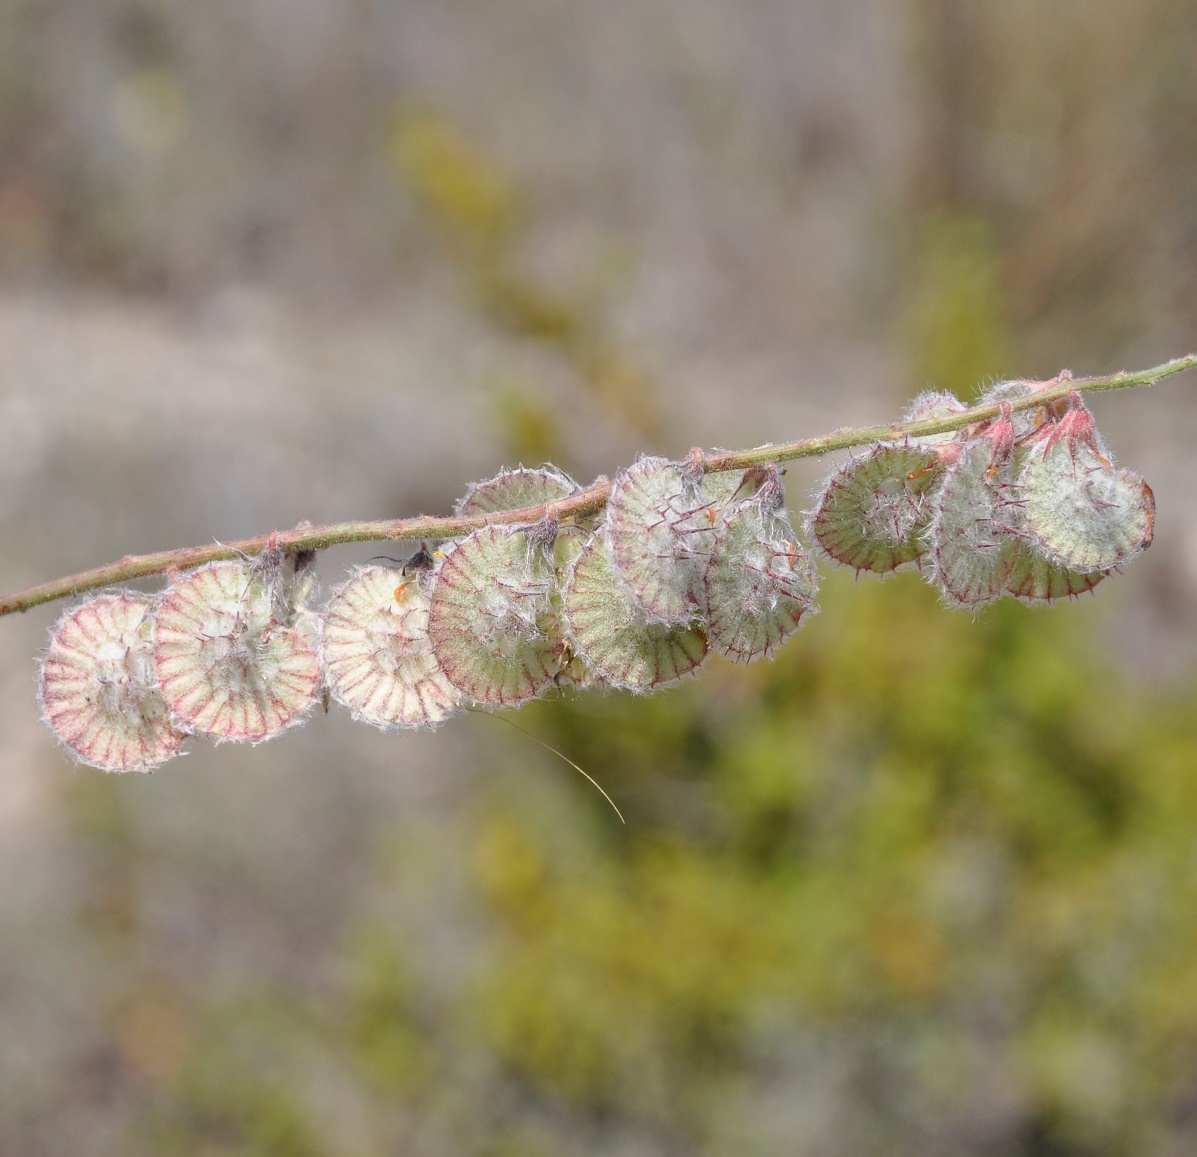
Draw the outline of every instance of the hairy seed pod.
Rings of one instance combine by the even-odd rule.
[[[566,498],[580,490],[578,484],[561,471],[549,466],[532,469],[521,467],[511,470],[504,470],[491,479],[471,484],[464,498],[459,501],[455,513],[462,517],[477,516],[541,505]]]
[[[320,648],[326,683],[333,699],[350,709],[355,719],[383,729],[433,727],[458,710],[463,697],[442,672],[428,640],[429,598],[414,574],[401,576],[391,569],[374,565],[355,568],[349,579],[333,590],[324,618]]]
[[[937,583],[948,604],[974,610],[1001,597],[1009,578],[1017,540],[1013,532],[1018,509],[1018,496],[1009,479],[1008,465],[994,459],[994,441],[988,437],[976,437],[963,443],[957,456],[945,470],[943,480],[935,495],[935,510],[925,533],[929,546],[930,578]]]
[[[598,532],[596,528],[587,534],[577,533],[559,535],[554,544],[553,551],[556,581],[555,605],[558,612],[557,627],[563,638],[560,662],[553,681],[558,690],[574,689],[583,690],[608,686],[601,674],[588,664],[585,657],[576,650],[565,615],[564,601],[566,585],[573,565],[587,544]]]
[[[155,658],[163,696],[174,717],[189,728],[221,740],[257,742],[268,739],[300,720],[315,702],[320,676],[315,617],[294,605],[263,570],[241,562],[217,562],[186,574],[165,588],[155,609]]]
[[[936,448],[909,443],[881,443],[838,467],[826,481],[808,521],[809,531],[830,558],[856,570],[884,574],[906,564],[918,561],[925,548],[922,532],[933,512],[929,498],[940,478],[944,462]]]
[[[614,570],[643,611],[647,621],[668,625],[685,625],[703,618],[705,593],[703,578],[719,512],[741,486],[741,475],[730,473],[703,476],[694,457],[683,464],[656,457],[643,457],[616,477],[603,524]]]
[[[563,646],[556,594],[556,575],[550,550],[532,542],[527,531],[496,525],[480,528],[448,550],[437,571],[429,611],[429,635],[435,655],[448,680],[468,698],[490,707],[510,706],[538,696],[551,685],[560,665]]]
[[[760,501],[749,501],[726,512],[717,530],[705,576],[710,649],[734,661],[746,663],[763,656],[771,657],[774,649],[796,630],[803,615],[812,609],[818,581],[812,559],[797,543],[785,509],[769,509]]]
[[[1041,550],[1053,561],[1076,571],[1109,570],[1119,566],[1150,546],[1153,534],[1155,506],[1152,491],[1138,474],[1115,467],[1098,435],[1091,413],[1083,409],[1073,409],[1041,435],[1026,457],[1021,476],[1026,525]]]
[[[591,536],[566,573],[562,602],[573,653],[583,658],[589,668],[610,686],[642,693],[677,681],[698,669],[707,654],[707,635],[700,628],[649,623],[639,605],[619,581],[600,532]]]
[[[1028,540],[1019,538],[1009,548],[1010,568],[1005,587],[1005,593],[1027,603],[1051,603],[1060,598],[1074,598],[1093,589],[1106,576],[1104,571],[1078,571],[1067,568],[1047,558]]]
[[[39,697],[44,721],[78,761],[108,771],[149,771],[177,754],[186,733],[171,724],[154,672],[150,598],[129,592],[95,596],[65,613],[56,624],[39,679]]]
[[[724,515],[728,514],[737,502],[754,503],[766,512],[774,512],[785,511],[785,494],[782,479],[783,470],[774,462],[749,467],[742,475],[737,488],[730,501],[724,503]]]
[[[1035,406],[1012,412],[1009,417],[1016,439],[1022,439],[1058,415],[1059,402],[1045,405]],[[1022,399],[1039,392],[1045,383],[1017,380],[997,382],[984,391],[977,404],[995,404]]]
[[[918,422],[952,417],[965,411],[968,407],[954,395],[948,392],[928,391],[916,396],[908,406],[903,418],[903,422]],[[958,436],[955,432],[950,431],[938,434],[926,435],[911,440],[920,445],[935,445],[950,442]]]

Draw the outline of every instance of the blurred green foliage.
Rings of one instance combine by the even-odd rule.
[[[496,166],[468,143],[445,119],[430,111],[402,106],[393,111],[390,130],[390,156],[395,172],[405,180],[453,242],[482,256],[495,252],[510,237],[518,211],[516,193]]]
[[[903,319],[904,335],[918,388],[960,389],[965,383],[982,382],[1008,372],[1011,361],[1004,312],[1004,300],[997,237],[983,217],[942,207],[930,213],[922,223],[916,257],[909,315]]]
[[[469,807],[432,834],[402,821],[382,844],[315,988],[274,978],[208,999],[186,998],[143,973],[113,1015],[123,1058],[143,1079],[142,1134],[158,1152],[543,1155],[618,1151],[699,1154],[1001,1153],[1064,1157],[1165,1152],[1185,1130],[1197,1044],[1197,724],[1188,695],[1133,687],[1093,640],[1098,603],[1048,609],[999,604],[975,620],[945,611],[916,576],[856,584],[839,574],[826,582],[822,614],[770,663],[737,670],[714,661],[695,684],[647,699],[591,693],[526,707],[520,720],[578,761],[616,797],[631,821],[624,829],[591,789],[522,740],[492,747],[491,762],[511,769],[487,778]],[[545,288],[519,265],[520,200],[498,170],[434,115],[401,112],[392,136],[395,164],[447,236],[454,260],[474,281],[482,314],[511,333],[549,346],[585,375],[589,357],[617,365],[596,304]],[[927,217],[916,259],[910,335],[919,380],[955,386],[999,371],[1009,359],[994,238],[981,218],[942,210]],[[77,834],[97,859],[93,923],[98,939],[136,955],[138,834],[112,781],[83,780],[74,799]],[[514,375],[494,395],[508,452],[534,459],[557,456],[561,441],[554,415]],[[431,926],[386,899],[428,894],[438,880]],[[449,926],[466,929],[449,965],[442,937]]]
[[[501,333],[548,349],[566,367],[572,379],[636,434],[653,440],[663,433],[662,418],[652,398],[648,377],[613,336],[604,312],[610,261],[597,260],[592,275],[593,286],[556,286],[527,267],[526,255],[531,223],[526,205],[497,163],[442,116],[428,110],[400,104],[392,112],[389,154],[394,174],[447,241],[447,253],[471,286],[476,307]],[[508,431],[517,433],[516,453],[530,463],[544,459],[543,450],[558,440],[541,428],[524,437],[530,426],[545,427],[547,411],[531,383],[521,389],[507,376],[492,392],[496,410]]]
[[[314,994],[273,988],[191,1011],[185,1056],[148,1099],[147,1124],[159,1152],[185,1152],[206,1139],[221,1154],[328,1152],[330,1122],[313,1113],[309,1087],[327,1065],[366,1107],[361,1138],[337,1152],[574,1153],[605,1151],[624,1133],[652,1138],[663,1153],[924,1153],[942,1131],[968,1138],[971,1120],[1003,1102],[1009,1115],[989,1153],[1132,1154],[1158,1151],[1197,1057],[1197,723],[1188,698],[1132,689],[1088,639],[1095,604],[1039,610],[1002,604],[974,621],[938,607],[931,590],[909,576],[883,584],[830,580],[821,615],[770,666],[709,668],[700,683],[649,699],[593,694],[532,706],[520,718],[578,760],[619,799],[631,822],[621,828],[596,794],[550,766],[556,786],[527,782],[538,757],[516,740],[513,774],[497,777],[447,834],[462,873],[453,908],[438,915],[474,928],[469,958],[447,974],[434,949],[384,905],[365,905],[347,924],[334,984]],[[430,859],[403,827],[375,863],[379,895],[428,890]],[[816,1115],[778,1118],[776,1097],[825,1087],[831,1073],[845,1087]],[[88,821],[110,857],[113,822]]]
[[[634,829],[608,843],[601,870],[578,873],[527,818],[497,817],[481,832],[476,871],[505,937],[498,965],[483,983],[486,1032],[494,1047],[540,1090],[581,1106],[647,1114],[707,1152],[727,1086],[752,1079],[753,1058],[819,1029],[909,1030],[912,1047],[942,1051],[943,1068],[905,1074],[913,1100],[940,1095],[943,1109],[970,1096],[969,1054],[994,1047],[1004,1054],[1031,1121],[1067,1152],[1143,1152],[1149,1124],[1183,1085],[1196,1043],[1191,998],[1197,978],[1197,935],[1194,930],[1197,733],[1187,706],[1133,694],[1077,639],[1074,615],[1003,606],[976,622],[943,612],[925,589],[904,582],[835,592],[826,602],[836,627],[799,636],[749,701],[721,705],[716,690],[655,708],[621,699],[551,709],[558,740],[620,796],[634,792]],[[753,1151],[751,1130],[730,1149],[709,1151]],[[677,807],[678,775],[694,789]]]
[[[328,1151],[324,1128],[310,1116],[311,1102],[302,1064],[302,1008],[293,1000],[274,998],[240,999],[230,1007],[209,1009],[198,1021],[198,1037],[181,1072],[170,1086],[170,1095],[153,1104],[147,1113],[145,1132],[152,1153],[188,1155],[196,1152],[269,1154],[273,1157],[311,1157]]]
[[[1114,581],[1074,608],[993,607],[975,620],[945,611],[915,576],[858,585],[841,574],[826,581],[823,610],[771,664],[736,670],[713,662],[695,683],[645,700],[594,692],[528,707],[519,718],[595,775],[630,818],[624,829],[587,784],[522,738],[486,734],[471,795],[448,815],[373,816],[383,837],[334,851],[344,910],[321,938],[304,921],[329,900],[261,880],[290,871],[274,842],[238,856],[213,815],[151,817],[144,782],[80,773],[63,796],[79,905],[61,920],[79,934],[85,1000],[98,999],[100,1094],[64,1065],[60,1098],[92,1099],[132,1132],[109,1152],[534,1157],[576,1154],[1113,1157],[1197,1150],[1197,716],[1190,688],[1153,691],[1127,680],[1101,645],[1101,617],[1121,596]],[[613,315],[628,262],[585,251],[566,277],[538,263],[538,203],[504,166],[496,127],[521,114],[487,75],[467,134],[452,111],[385,78],[366,6],[327,24],[266,18],[254,32],[215,7],[107,2],[82,27],[50,5],[23,0],[0,15],[0,233],[3,269],[101,270],[115,286],[217,286],[230,276],[294,286],[392,265],[396,235],[434,233],[474,313],[500,337],[488,396],[506,455],[562,460],[563,424],[544,396],[561,375],[651,450],[665,429],[637,350],[626,348]],[[914,385],[955,389],[1071,349],[1113,359],[1151,320],[1191,316],[1194,161],[1193,19],[1173,0],[1043,10],[919,1],[910,15],[932,31],[912,80],[927,96],[907,166],[926,184],[897,284],[894,333]],[[793,187],[815,186],[822,163],[860,151],[857,117],[892,135],[885,84],[855,112],[862,81],[843,68],[843,95],[812,71],[818,101],[781,95],[750,112],[755,82],[798,75],[789,50],[827,36],[796,21],[789,42],[730,7],[722,25],[683,5],[665,37],[719,63],[715,46],[765,44],[729,82],[692,60],[694,96],[726,103]],[[741,180],[713,186],[682,138],[659,150],[657,226],[691,201],[684,230],[756,287],[725,347],[754,355],[763,305],[809,301],[830,267],[810,257],[811,285],[790,277],[787,231],[835,224]],[[617,158],[614,177],[564,207],[583,216],[635,191],[642,113],[668,109],[670,64],[638,10],[625,27],[644,37],[647,87],[627,89],[626,61],[577,59],[569,21],[544,41],[553,79],[527,107],[566,109],[545,154],[578,131]],[[573,120],[568,71],[590,68],[622,89],[598,129]],[[856,164],[872,199],[909,204],[866,149]],[[284,939],[284,967],[256,941],[238,958],[249,920]],[[532,7],[496,16],[529,43],[546,29]],[[843,308],[828,328],[876,340],[876,319]],[[832,165],[832,199],[858,203]],[[709,250],[697,245],[677,269],[702,269]],[[57,94],[70,76],[84,80],[71,103]],[[306,44],[312,74],[290,75]],[[495,33],[479,8],[464,23]]]

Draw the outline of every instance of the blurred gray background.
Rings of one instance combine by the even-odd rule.
[[[644,453],[745,446],[889,419],[921,387],[973,392],[992,378],[1139,369],[1197,347],[1197,9],[1185,0],[1090,0],[1086,3],[784,0],[344,0],[3,0],[0,9],[0,585],[8,591],[134,553],[344,519],[447,512],[471,479],[550,458],[585,482]],[[600,801],[570,770],[500,724],[467,715],[432,735],[377,735],[335,711],[262,748],[201,744],[153,777],[122,780],[75,768],[37,721],[33,661],[61,607],[0,622],[0,1151],[16,1154],[243,1153],[1015,1153],[1188,1152],[1197,1082],[1154,1100],[1116,1099],[1096,1048],[1070,1080],[1118,1103],[1087,1132],[1020,1069],[1015,1045],[971,1086],[904,1110],[873,1103],[849,1075],[895,1055],[873,1040],[873,1062],[823,1024],[761,1070],[735,1064],[710,1117],[593,1089],[574,1054],[547,1067],[584,1076],[547,1091],[481,1028],[477,1004],[504,937],[475,878],[510,814],[531,814],[574,863],[625,855]],[[1197,521],[1192,515],[1197,392],[1186,378],[1093,403],[1113,449],[1155,487],[1158,539],[1148,555],[1082,603],[1053,610],[1151,698],[1190,687],[1197,658]],[[589,766],[656,841],[700,798],[701,780],[665,777],[652,799],[599,750]],[[638,710],[708,713],[768,695],[769,671],[712,670],[665,708],[632,705],[619,726],[652,729]],[[850,590],[790,646],[831,649],[855,603]],[[697,1045],[666,1088],[697,1090],[714,1045]],[[329,550],[318,562],[325,588],[369,548]],[[790,509],[802,510],[823,466],[790,470]],[[548,704],[518,721],[561,739]],[[771,998],[755,990],[749,1022],[771,1020]],[[586,1035],[565,1019],[520,1033]],[[376,1033],[400,1037],[374,1072]],[[1197,776],[1186,739],[1174,757]]]

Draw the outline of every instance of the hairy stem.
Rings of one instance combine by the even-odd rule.
[[[268,549],[290,552],[316,550],[343,543],[394,540],[432,540],[458,537],[488,523],[535,523],[546,517],[566,518],[592,516],[603,509],[610,494],[612,482],[602,477],[587,489],[556,503],[474,517],[421,517],[408,519],[348,522],[316,527],[304,526],[253,538],[126,557],[112,563],[41,584],[0,598],[0,615],[6,615],[78,593],[142,577],[183,570],[214,561],[257,555]],[[756,465],[818,455],[865,444],[954,431],[999,415],[999,405],[980,405],[945,418],[862,428],[841,429],[826,435],[742,451],[703,455],[704,468],[711,472],[741,470]],[[1073,380],[1065,373],[1050,381],[1033,383],[1035,391],[1009,403],[1013,411],[1034,408],[1064,397],[1071,391],[1096,392],[1148,385],[1197,365],[1197,354],[1190,354],[1142,371]]]

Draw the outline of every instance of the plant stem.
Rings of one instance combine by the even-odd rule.
[[[476,517],[421,517],[409,519],[347,522],[316,527],[304,526],[253,538],[126,557],[112,563],[38,585],[0,599],[0,616],[20,612],[50,601],[137,578],[189,569],[209,562],[257,555],[271,548],[285,553],[322,549],[336,544],[389,540],[433,540],[459,537],[488,523],[532,524],[550,516],[560,519],[592,516],[603,509],[611,492],[612,482],[602,477],[589,488],[559,502]],[[819,455],[864,444],[949,432],[999,416],[999,404],[980,405],[945,418],[872,427],[842,429],[823,436],[736,452],[703,455],[704,469],[714,472],[740,470],[757,465]],[[1066,373],[1046,382],[1027,383],[1036,387],[1028,396],[1009,401],[1013,411],[1038,407],[1067,396],[1071,391],[1094,392],[1148,385],[1197,365],[1197,354],[1190,354],[1142,371],[1072,380]]]

